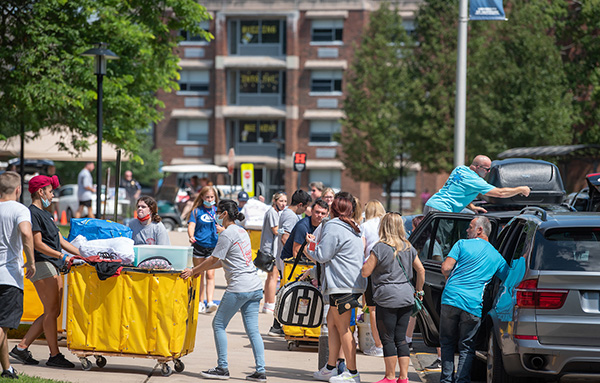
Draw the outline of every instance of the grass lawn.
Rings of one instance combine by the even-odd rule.
[[[70,230],[70,226],[66,225],[58,225],[59,230],[61,234],[62,235],[66,238],[67,238]]]
[[[19,378],[18,380],[6,379],[0,378],[0,381],[7,381],[23,383],[51,383],[49,382],[56,383],[66,383],[65,381],[61,381],[30,376],[23,374],[19,373]]]

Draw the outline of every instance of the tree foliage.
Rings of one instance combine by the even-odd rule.
[[[370,22],[364,33],[346,77],[346,98],[344,102],[344,111],[346,116],[342,121],[342,132],[339,138],[342,145],[342,161],[354,179],[383,185],[388,196],[388,207],[391,195],[391,185],[399,175],[396,164],[402,152],[402,144],[405,137],[403,124],[404,114],[405,85],[409,82],[406,61],[402,58],[409,54],[409,39],[402,25],[402,20],[397,10],[389,8],[389,4],[383,3],[379,9],[371,14]]]
[[[85,144],[80,138],[96,134],[96,78],[93,67],[93,59],[80,55],[98,42],[105,42],[121,58],[109,61],[103,87],[103,139],[133,153],[149,149],[138,133],[161,119],[159,108],[163,106],[155,96],[159,89],[170,91],[178,88],[178,58],[174,51],[178,40],[177,30],[184,29],[194,34],[205,34],[198,23],[209,18],[206,9],[193,0],[4,0],[0,6],[0,102],[0,136],[7,137],[19,133],[22,125],[28,131],[37,131],[44,126],[65,133],[66,147],[78,148]]]
[[[552,30],[562,6],[543,0],[512,0],[505,3],[508,21],[473,21],[469,23],[467,87],[466,142],[467,160],[478,154],[486,154],[492,157],[510,147],[565,144],[571,143],[571,127],[573,119],[570,89]],[[432,0],[422,6],[417,17],[418,44],[411,65],[415,80],[410,99],[410,119],[413,123],[410,130],[411,158],[431,171],[448,170],[453,168],[456,54],[458,1]]]

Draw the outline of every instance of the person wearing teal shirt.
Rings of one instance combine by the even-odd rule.
[[[442,368],[440,383],[461,383],[470,382],[470,376],[471,366],[474,355],[474,339],[481,322],[484,289],[495,275],[504,280],[508,272],[508,265],[502,256],[489,242],[488,237],[491,231],[491,225],[487,217],[479,216],[472,220],[467,230],[468,239],[460,240],[455,244],[442,264],[442,272],[447,279],[442,296],[440,322],[440,337]],[[454,350],[458,346],[459,358],[456,375],[454,373]]]
[[[489,184],[483,179],[491,169],[491,159],[484,155],[478,155],[473,160],[471,166],[459,166],[454,169],[450,175],[444,186],[427,201],[423,210],[424,215],[431,211],[452,212],[461,212],[465,207],[477,213],[483,213],[487,212],[484,208],[475,206],[471,203],[479,194],[499,198],[509,198],[520,194],[528,196],[530,192],[530,188],[526,186],[497,188]]]

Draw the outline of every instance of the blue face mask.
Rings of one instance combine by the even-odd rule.
[[[216,217],[215,220],[218,225],[222,226],[223,224],[223,219],[218,217]]]
[[[51,203],[50,201],[43,198],[41,198],[41,201],[44,208],[50,207]]]
[[[204,206],[208,208],[212,207],[215,203],[214,201],[203,201]]]

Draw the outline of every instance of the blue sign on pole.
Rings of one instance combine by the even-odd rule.
[[[505,13],[503,7],[502,0],[470,0],[469,15],[470,20],[506,20]]]

